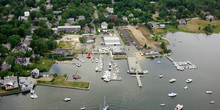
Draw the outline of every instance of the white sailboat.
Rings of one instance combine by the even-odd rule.
[[[64,103],[65,102],[71,101],[71,98],[68,98],[68,97],[64,99]]]
[[[186,86],[185,85],[184,90],[188,89],[188,86]]]
[[[187,78],[186,83],[191,83],[192,81],[192,79],[188,79]]]
[[[169,93],[168,95],[169,97],[173,97],[177,96],[177,93],[171,92],[173,93]]]

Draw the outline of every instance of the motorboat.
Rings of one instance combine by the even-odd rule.
[[[160,104],[161,107],[162,105],[162,107],[166,105],[164,104]]]
[[[215,101],[210,101],[210,104],[214,104]]]
[[[177,80],[173,78],[168,81],[171,83],[173,83]]]
[[[98,67],[97,68],[96,66],[95,71],[98,72]]]
[[[173,97],[177,96],[177,93],[171,92],[173,93],[169,93],[168,95],[169,97]]]
[[[192,81],[192,79],[188,79],[187,78],[186,83],[191,83]]]
[[[212,91],[206,91],[207,94],[212,94]]]
[[[32,88],[30,91],[31,94],[34,94],[34,90]]]
[[[110,82],[112,80],[110,78],[109,78],[102,79],[106,82]]]
[[[189,87],[187,86],[185,86],[184,89],[185,90]]]
[[[68,97],[64,99],[64,103],[65,102],[71,101],[71,98],[68,98]]]
[[[78,67],[82,66],[78,63],[75,65]]]
[[[106,105],[105,96],[104,99],[104,107],[99,110],[108,110],[109,105]]]
[[[109,67],[109,71],[111,71],[111,67]]]
[[[98,57],[96,60],[96,63],[98,63]]]
[[[177,106],[173,109],[176,110],[182,110],[183,109],[183,105],[177,104]]]
[[[109,63],[109,67],[111,67],[111,63]]]
[[[160,73],[159,78],[162,78],[164,76],[161,74]]]
[[[85,107],[81,107],[80,110],[85,110],[87,108]]]
[[[29,96],[33,99],[35,99],[39,97],[35,94],[33,94]]]
[[[157,61],[158,64],[161,64],[161,61]]]
[[[128,71],[127,69],[127,73],[130,73],[129,69]]]
[[[148,70],[144,70],[143,73],[146,74],[148,73]]]

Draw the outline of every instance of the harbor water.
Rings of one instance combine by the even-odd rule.
[[[95,72],[96,62],[92,63],[91,59],[87,59],[85,55],[83,55],[78,56],[86,62],[80,63],[81,67],[71,64],[55,64],[51,67],[50,72],[61,74],[67,74],[69,80],[73,80],[71,76],[77,72],[83,78],[78,81],[88,81],[91,83],[90,90],[81,90],[40,86],[36,86],[34,90],[38,97],[38,99],[32,100],[29,93],[25,94],[19,94],[7,96],[0,98],[0,110],[80,110],[81,106],[85,106],[87,110],[97,110],[103,105],[104,95],[110,110],[172,110],[178,104],[184,105],[184,110],[220,110],[220,70],[219,66],[220,60],[219,56],[220,52],[220,34],[213,34],[208,36],[204,34],[196,34],[179,32],[175,33],[168,33],[165,38],[171,42],[168,48],[174,52],[170,57],[176,61],[189,61],[196,65],[199,69],[187,69],[184,71],[177,71],[174,65],[165,57],[150,59],[144,59],[139,61],[143,70],[147,69],[150,72],[141,77],[142,85],[141,89],[137,84],[137,79],[127,74],[128,65],[127,64],[127,60],[112,60],[115,64],[116,62],[120,70],[119,75],[122,79],[122,81],[112,81],[107,83],[100,79],[103,73],[104,72]],[[108,65],[111,60],[108,55],[104,55],[104,70],[108,70]],[[168,93],[175,92],[178,94],[175,98],[168,97]],[[62,101],[65,97],[70,97],[72,101],[66,102]],[[172,83],[168,83],[171,78],[175,78],[176,82]],[[186,83],[185,79],[193,79],[192,83]],[[207,89],[213,91],[213,94],[206,94]],[[159,105],[163,103],[166,104],[163,108]],[[163,78],[159,78],[160,73],[164,75]],[[185,86],[189,86],[187,90],[183,90]],[[214,105],[209,103],[214,99]],[[159,60],[162,64],[157,64]]]

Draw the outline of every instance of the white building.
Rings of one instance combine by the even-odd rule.
[[[25,17],[29,17],[30,16],[30,12],[29,11],[25,11],[24,14]]]
[[[115,36],[111,36],[108,35],[104,36],[103,35],[104,43],[107,47],[108,46],[117,46],[121,45],[120,42],[120,41],[119,37]]]
[[[165,24],[160,24],[160,28],[163,29],[165,28]]]
[[[83,20],[85,20],[85,16],[81,15],[79,16],[78,17],[78,21]]]
[[[35,86],[36,80],[30,77],[19,77],[19,84],[22,92],[23,91],[28,91],[32,89],[33,89],[34,84]]]
[[[105,32],[106,31],[107,33],[108,24],[106,22],[102,22],[101,25],[102,30]]]
[[[39,77],[39,69],[35,68],[34,71],[33,69],[31,73],[29,74],[33,75],[31,76],[35,78]]]
[[[62,31],[71,32],[77,32],[81,30],[81,26],[80,25],[76,25],[74,26],[58,26],[58,31]]]
[[[121,18],[125,21],[128,21],[128,18],[125,16],[124,16]]]
[[[114,13],[114,9],[109,7],[107,7],[106,10],[110,13]]]

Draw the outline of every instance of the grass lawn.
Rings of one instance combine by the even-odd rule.
[[[0,89],[0,94],[4,94],[8,93],[19,92],[20,90],[21,89],[16,89],[7,91],[1,88]]]
[[[49,70],[54,63],[54,60],[53,59],[45,58],[46,57],[43,58],[37,63],[32,64],[34,65],[38,68],[45,68],[47,72],[48,70],[49,72]]]
[[[209,22],[204,20],[198,19],[194,20],[188,21],[188,24],[186,25],[179,25],[178,28],[179,29],[177,29],[170,25],[166,25],[166,29],[152,29],[154,34],[157,35],[162,35],[162,36],[168,32],[175,32],[179,31],[183,32],[196,33],[206,33],[203,30],[203,28],[209,24],[212,26],[216,27],[211,29],[213,29],[213,33],[220,33],[220,21],[215,21]],[[200,30],[199,28],[200,26]]]
[[[89,84],[89,82],[85,82],[71,81],[65,81],[65,77],[62,75],[58,75],[57,77],[53,77],[55,78],[51,81],[37,81],[38,84],[49,85],[56,86],[60,87],[58,86],[63,87],[69,87],[72,88],[70,87],[77,88],[88,89],[89,87],[90,82]]]

